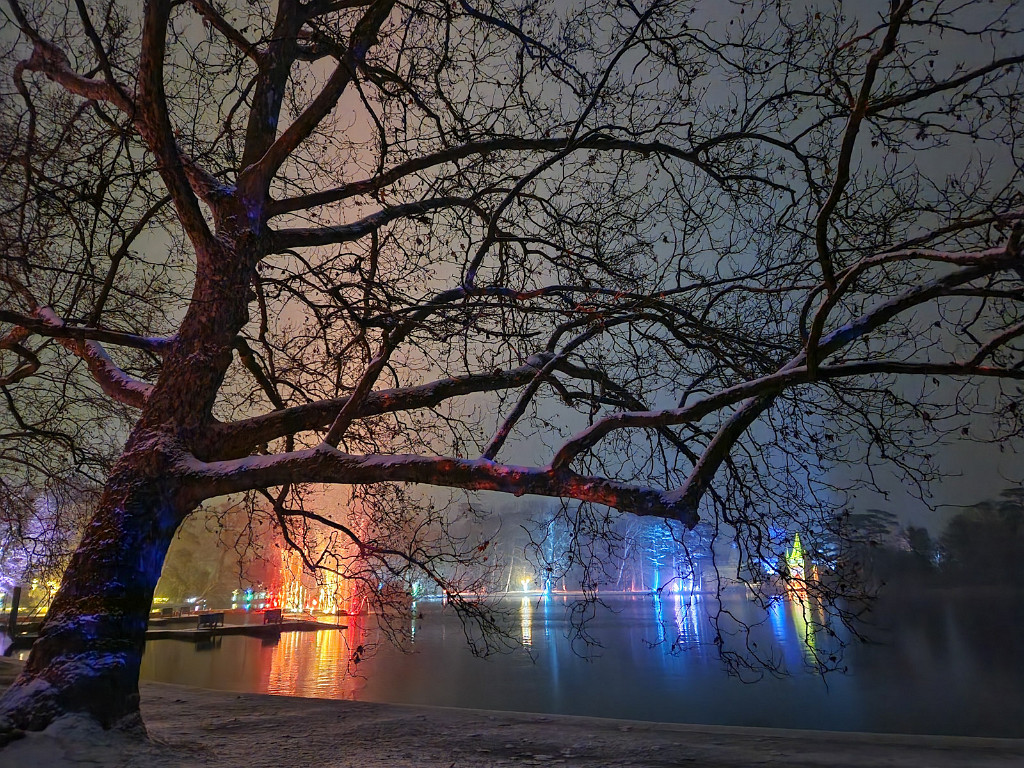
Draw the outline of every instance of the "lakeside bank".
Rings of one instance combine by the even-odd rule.
[[[0,750],[0,768],[70,768],[108,766],[123,768],[183,768],[187,767],[248,768],[310,764],[330,768],[507,768],[550,765],[566,768],[628,768],[784,766],[934,768],[1007,768],[1024,764],[1024,740],[803,731],[671,724],[579,717],[409,706],[222,692],[147,681],[141,685],[143,715],[149,731],[148,740],[98,728],[76,717],[65,718],[41,733],[32,733]],[[2,658],[0,662],[0,685],[5,687],[16,674],[20,662]]]

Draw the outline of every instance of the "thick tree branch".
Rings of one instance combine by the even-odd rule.
[[[355,196],[373,194],[412,174],[474,156],[484,158],[491,154],[505,151],[557,153],[565,151],[571,144],[574,150],[626,151],[645,156],[656,154],[675,158],[693,164],[719,180],[712,166],[700,158],[697,151],[681,149],[661,141],[643,142],[616,138],[601,134],[575,139],[569,137],[533,139],[510,136],[464,144],[414,158],[372,177],[315,193],[271,202],[267,209],[270,217],[342,201]]]
[[[983,344],[967,365],[974,366],[980,365],[987,358],[1008,342],[1014,339],[1024,336],[1024,322],[1019,322],[996,335],[987,342]]]
[[[11,385],[32,375],[41,368],[41,362],[36,354],[21,344],[10,340],[10,333],[7,338],[0,340],[0,348],[9,350],[19,357],[20,361],[8,374],[0,370],[0,387],[5,387]]]
[[[128,256],[131,246],[147,228],[153,217],[172,201],[171,196],[165,196],[148,208],[145,212],[133,225],[131,229],[123,239],[115,252],[110,255],[110,264],[90,315],[87,321],[89,325],[97,325],[99,321],[121,266],[122,261]]]
[[[279,409],[284,409],[285,405],[273,383],[269,380],[257,361],[253,352],[245,339],[238,337],[235,342],[235,348],[243,365],[251,374],[272,404]]]
[[[8,1],[23,32],[33,43],[33,53],[22,69],[42,73],[71,93],[89,100],[112,103],[122,112],[132,118],[137,129],[160,162],[161,175],[168,187],[183,222],[195,225],[194,234],[209,234],[194,194],[211,195],[223,186],[186,156],[179,152],[166,111],[166,101],[163,89],[163,59],[165,48],[165,36],[171,3],[167,0],[148,2],[138,80],[138,99],[133,99],[124,87],[110,79],[99,80],[83,76],[74,71],[66,53],[32,28],[16,0]],[[94,31],[90,36],[102,63],[106,61],[106,56]],[[82,6],[83,22],[90,27],[87,13]]]
[[[869,107],[872,90],[882,61],[894,52],[899,32],[903,21],[913,4],[913,0],[903,0],[899,4],[893,3],[890,19],[882,44],[869,57],[859,92],[851,110],[843,135],[832,186],[828,196],[818,212],[815,221],[815,245],[825,284],[831,293],[835,286],[834,268],[829,240],[829,228],[832,216],[838,206],[850,179],[850,167],[860,128]]]
[[[259,62],[259,53],[257,47],[244,36],[241,32],[231,25],[217,9],[206,0],[188,0],[194,9],[214,28],[218,31],[240,51],[254,61]]]
[[[132,120],[137,130],[157,157],[161,159],[161,173],[167,182],[170,177],[169,189],[176,204],[182,187],[192,190],[186,196],[186,211],[190,209],[187,200],[195,194],[210,202],[225,192],[225,186],[178,148],[168,123],[163,130],[159,117],[154,121],[145,109],[137,109],[137,102],[124,87],[115,82],[86,77],[73,70],[66,53],[51,42],[41,38],[25,21],[22,29],[34,44],[33,54],[20,66],[20,70],[39,72],[72,94],[91,101],[111,103]],[[16,17],[20,10],[16,2],[11,1]],[[198,206],[194,205],[194,211],[198,212]]]
[[[239,185],[265,188],[273,176],[302,142],[307,139],[334,108],[347,87],[355,76],[356,71],[375,42],[380,28],[390,14],[396,0],[377,0],[366,11],[355,27],[349,41],[346,58],[339,62],[334,71],[312,101],[303,111],[273,143],[261,158],[243,171]]]
[[[800,331],[806,347],[813,350],[817,348],[830,313],[855,286],[861,275],[872,269],[896,262],[914,260],[967,267],[989,264],[1012,257],[1005,246],[974,253],[960,253],[911,248],[904,250],[895,250],[862,259],[838,275],[838,282],[832,292],[826,295],[819,305],[808,330],[806,320],[816,296],[827,290],[824,284],[809,293],[800,316]]]
[[[114,85],[106,81],[85,77],[72,70],[69,60],[64,52],[51,42],[35,36],[33,53],[25,63],[25,70],[39,72],[60,85],[68,92],[89,100],[112,103],[127,114],[131,114],[134,108],[134,103]]]
[[[278,230],[272,233],[270,251],[278,252],[296,248],[336,244],[355,241],[399,219],[425,214],[435,210],[457,207],[475,208],[472,200],[458,197],[442,197],[392,206],[379,211],[350,224],[312,228],[294,228]]]
[[[84,0],[75,0],[75,4],[86,35],[92,45],[95,54],[106,79],[126,100],[130,98],[125,88],[118,83],[111,67],[110,62],[101,40],[92,23],[88,9],[85,4]]]
[[[962,87],[971,83],[977,79],[1000,69],[1013,67],[1024,63],[1024,54],[997,59],[986,65],[973,70],[958,77],[936,83],[929,87],[916,90],[912,92],[873,101],[866,110],[866,115],[874,115],[913,103],[925,98]]]
[[[152,385],[132,378],[113,362],[104,349],[97,341],[70,337],[60,340],[61,345],[83,360],[94,379],[105,394],[117,401],[138,408],[142,408],[153,389]],[[44,307],[36,310],[36,316],[54,331],[60,331],[64,326],[64,322],[50,308]]]
[[[310,9],[310,17],[316,17],[321,16],[341,10],[345,10],[369,6],[373,0],[321,0],[318,2],[312,3]]]
[[[168,0],[149,0],[146,4],[138,74],[137,125],[150,150],[157,159],[159,172],[172,198],[181,223],[196,248],[198,257],[202,260],[209,249],[212,236],[189,179],[183,167],[183,158],[179,152],[169,118],[164,87],[164,61],[166,50],[166,36],[172,2]]]
[[[505,465],[482,459],[475,460],[407,455],[351,455],[322,445],[314,449],[276,456],[259,456],[231,461],[205,463],[194,460],[183,461],[178,468],[197,500],[293,482],[365,484],[388,482],[411,482],[470,490],[493,490],[521,496],[525,494],[571,498],[600,504],[641,515],[650,515],[677,520],[691,529],[698,521],[695,509],[685,507],[681,501],[657,489],[632,486],[603,478],[583,476],[566,470]]]
[[[740,411],[756,418],[781,391],[796,384],[803,384],[815,380],[815,368],[807,365],[806,353],[802,352],[775,373],[723,389],[686,407],[643,413],[620,413],[605,417],[564,444],[552,459],[552,468],[563,468],[583,452],[592,448],[615,429],[664,426],[692,422],[753,397],[759,402],[749,402]],[[904,311],[911,310],[946,293],[953,288],[1013,266],[1013,260],[1007,257],[1006,249],[996,249],[983,255],[975,264],[924,284],[886,302],[823,337],[815,349],[819,359],[836,352],[851,342],[880,327]],[[835,366],[821,369],[822,378],[861,375],[867,372],[886,372],[901,373],[909,371],[901,362],[894,361],[883,363],[863,363],[861,367]],[[943,372],[968,372],[979,371],[979,375],[1015,378],[1013,374],[955,364],[938,364]],[[732,444],[741,434],[744,417],[740,415],[731,427],[727,425],[723,438],[732,436]],[[714,455],[724,458],[728,454],[721,440]],[[703,475],[707,474],[711,464],[707,463],[700,469]],[[871,365],[882,366],[876,370]]]
[[[797,365],[758,379],[734,385],[682,408],[645,411],[619,412],[606,417],[574,436],[562,446],[551,463],[555,469],[567,466],[571,460],[598,444],[606,436],[617,429],[636,428],[651,428],[694,423],[716,412],[745,403],[736,413],[760,415],[784,390],[797,386],[867,375],[922,375],[973,376],[996,379],[1024,380],[1024,370],[976,365],[969,363],[909,363],[893,360],[821,365],[813,376],[805,365]],[[738,437],[743,433],[731,427],[725,433]],[[723,458],[727,452],[718,452]]]
[[[581,334],[562,347],[555,356],[548,353],[542,366],[520,395],[515,405],[498,428],[481,455],[481,459],[494,460],[510,434],[513,427],[526,411],[527,406],[533,399],[544,382],[567,355],[581,345],[600,335],[606,328],[605,324],[600,324]],[[625,318],[620,322],[629,322]]]
[[[526,365],[504,371],[441,379],[415,386],[369,392],[357,409],[358,418],[433,407],[451,398],[476,393],[502,390],[521,386],[533,379],[543,362],[543,357],[531,358]],[[256,447],[276,439],[306,431],[327,428],[349,400],[348,396],[293,407],[229,424],[222,424],[211,427],[211,445],[216,456],[223,459],[236,458],[247,455]]]
[[[94,327],[68,325],[62,321],[55,323],[51,313],[37,314],[36,316],[26,315],[8,310],[0,309],[0,322],[10,323],[23,328],[27,333],[57,339],[100,342],[147,351],[162,355],[173,341],[172,339],[149,337]]]

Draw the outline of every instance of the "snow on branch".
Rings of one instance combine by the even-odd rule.
[[[23,63],[25,70],[39,72],[60,85],[69,92],[86,99],[113,103],[122,111],[130,114],[133,108],[133,103],[117,85],[101,80],[84,76],[74,71],[66,54],[52,43],[35,35],[33,40],[34,44],[33,52],[28,60]]]
[[[94,341],[149,351],[162,356],[171,343],[171,339],[156,337],[148,337],[100,328],[67,325],[50,309],[36,310],[36,318],[7,310],[0,310],[0,322],[10,323],[22,329],[24,336],[32,334],[58,339],[64,339],[84,341]],[[55,317],[59,324],[54,324]]]
[[[596,503],[636,514],[674,519],[691,528],[698,522],[696,509],[687,505],[679,494],[646,487],[634,486],[604,478],[585,476],[566,470],[506,465],[483,459],[468,459],[411,455],[353,455],[322,445],[318,448],[271,456],[257,456],[228,461],[205,463],[195,459],[186,460],[181,467],[186,482],[198,499],[297,482],[308,483],[370,484],[386,482],[409,482],[470,490],[489,490],[514,494],[569,498]]]
[[[944,295],[958,287],[1001,270],[1015,268],[1018,261],[1014,248],[1008,247],[986,251],[967,261],[969,265],[944,276],[921,284],[885,302],[826,334],[813,346],[813,356],[804,350],[773,373],[728,387],[684,407],[644,412],[619,412],[599,420],[564,443],[553,459],[552,466],[557,469],[566,468],[578,456],[592,448],[611,432],[625,428],[654,428],[695,422],[711,414],[750,400],[736,412],[753,416],[746,422],[739,416],[721,440],[713,441],[714,453],[723,457],[753,419],[770,406],[772,399],[787,388],[816,381],[878,373],[909,374],[924,373],[961,374],[1020,379],[1024,377],[1020,370],[978,366],[979,359],[966,363],[930,363],[912,364],[896,360],[847,365],[819,366],[816,361],[836,352],[857,339],[877,329],[898,315]],[[731,435],[731,442],[724,439]]]
[[[74,338],[75,334],[69,334],[64,338],[59,338],[61,345],[82,359],[105,394],[124,404],[139,408],[143,406],[153,388],[150,384],[132,378],[113,362],[101,344],[97,341],[86,338]],[[51,336],[58,337],[58,332],[67,328],[63,320],[49,307],[40,307],[35,312],[36,317],[48,328],[52,330]]]

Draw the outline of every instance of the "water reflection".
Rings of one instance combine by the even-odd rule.
[[[529,596],[525,596],[521,599],[520,608],[520,619],[521,637],[522,645],[528,649],[532,645],[532,639],[533,633],[532,629],[533,613],[533,607]]]
[[[656,590],[653,595],[653,605],[656,630],[657,644],[661,644],[665,642],[666,638],[664,615],[661,592]]]
[[[142,678],[217,689],[260,692],[283,695],[348,699],[355,698],[365,679],[358,674],[356,647],[362,649],[359,629],[351,626],[347,630],[335,629],[312,632],[282,632],[279,638],[254,638],[239,636],[218,637],[201,648],[196,644],[173,640],[152,641],[147,644],[142,663]]]
[[[665,644],[669,639],[668,650],[672,653],[685,651],[703,656],[705,650],[703,646],[708,642],[706,626],[708,621],[704,606],[702,593],[690,590],[683,590],[665,593],[663,589],[652,594],[653,617],[656,635],[653,645]],[[670,611],[671,619],[666,618],[666,610]]]
[[[812,608],[812,600],[804,588],[793,588],[788,595],[788,602],[796,631],[796,635],[803,659],[807,664],[814,665],[818,663],[817,630],[821,625],[823,617],[820,607],[814,604]]]
[[[778,643],[784,643],[787,637],[786,626],[786,611],[782,596],[780,594],[770,602],[767,613],[773,632],[774,640]]]
[[[702,593],[697,592],[689,593],[679,592],[675,594],[675,624],[677,635],[677,641],[681,647],[696,647],[705,641],[702,623],[705,618]]]
[[[216,649],[221,647],[223,639],[223,636],[214,636],[209,638],[198,640],[193,644],[196,651],[207,651]]]
[[[415,653],[404,654],[383,643],[371,619],[350,618],[347,630],[283,634],[278,645],[268,646],[253,638],[225,637],[221,648],[197,653],[191,644],[167,640],[150,642],[143,663],[143,678],[207,687],[308,696],[714,724],[1024,737],[1024,671],[1015,661],[1024,650],[1018,627],[1024,626],[1024,599],[915,599],[883,616],[900,625],[899,633],[879,637],[886,642],[850,648],[845,659],[853,674],[828,677],[827,686],[809,665],[805,640],[810,636],[819,655],[828,652],[830,638],[812,631],[819,619],[813,602],[786,595],[770,606],[768,621],[756,629],[758,646],[778,654],[792,676],[747,685],[721,672],[707,614],[719,604],[700,593],[664,593],[659,600],[648,596],[605,598],[614,610],[597,612],[587,629],[602,643],[586,657],[565,639],[573,633],[567,597],[518,595],[511,604],[513,629],[531,651],[476,660],[466,650],[463,629],[450,608],[422,600],[408,620],[416,623]],[[741,599],[726,599],[724,609],[751,622],[760,615]],[[659,636],[670,642],[653,644]]]
[[[822,659],[827,653],[820,634],[826,618],[821,606],[803,590],[790,590],[786,594],[777,596],[769,605],[768,614],[774,645],[782,650],[787,667],[791,670],[802,663],[816,669],[820,664]]]
[[[311,640],[305,633],[293,632],[282,633],[280,642],[272,648],[265,690],[269,693],[294,696],[325,695],[331,698],[352,698],[353,687],[348,668],[348,649],[343,632],[335,630],[313,632]]]

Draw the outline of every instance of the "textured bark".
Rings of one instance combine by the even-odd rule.
[[[216,394],[232,358],[232,341],[247,318],[247,287],[255,261],[250,255],[256,243],[244,233],[235,238],[222,237],[211,252],[202,253],[192,304],[168,353],[160,376],[123,451],[45,619],[24,671],[0,700],[0,744],[22,728],[36,731],[66,713],[85,713],[106,727],[143,727],[139,710],[138,675],[153,595],[170,542],[178,526],[200,500],[182,481],[182,457],[204,454],[203,441]]]
[[[40,729],[60,715],[73,712],[86,713],[105,726],[140,727],[138,677],[146,627],[154,590],[173,534],[190,507],[163,472],[166,457],[149,448],[127,449],[69,566],[60,589],[44,621],[23,672],[0,701],[0,714],[16,728]]]

